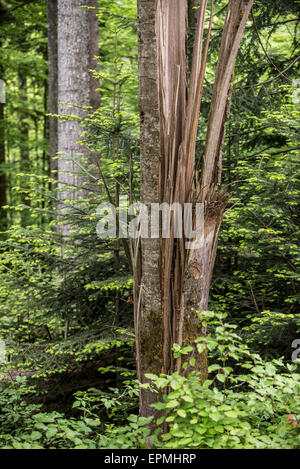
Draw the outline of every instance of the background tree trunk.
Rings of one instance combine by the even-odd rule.
[[[58,115],[58,68],[57,45],[57,0],[48,0],[47,3],[48,38],[48,90],[49,114]],[[56,117],[49,117],[49,132],[50,154],[50,168],[53,178],[57,178],[57,165],[56,154],[58,150],[58,123]]]
[[[188,20],[189,28],[195,32],[197,23],[198,13],[198,9],[200,5],[200,0],[188,0]]]
[[[20,163],[21,171],[26,173],[26,172],[30,171],[30,161],[29,138],[29,122],[27,90],[27,81],[25,71],[20,68],[18,72],[18,77],[20,96],[20,102],[21,102],[19,114],[20,126]],[[26,209],[21,212],[21,220],[22,226],[26,226],[28,218],[28,213]],[[28,195],[22,192],[21,197],[22,204],[30,207],[30,200],[28,200]],[[23,189],[28,190],[28,183],[25,177],[20,184]]]
[[[7,204],[6,191],[6,177],[5,172],[3,166],[5,163],[5,128],[4,113],[4,109],[5,103],[0,98],[0,230],[4,230],[7,226],[7,218],[6,211],[1,208]],[[4,81],[3,68],[0,64],[0,79]]]
[[[86,113],[82,108],[90,105],[90,78],[89,67],[90,63],[89,48],[89,12],[87,8],[83,8],[86,4],[86,0],[59,0],[58,6],[58,115],[74,115],[80,117],[84,117]],[[78,119],[71,120],[67,119],[58,121],[58,186],[61,191],[59,200],[77,200],[84,195],[83,178],[76,161],[82,161],[87,154],[87,150],[77,144],[83,129]],[[65,226],[63,234],[68,235],[68,227]]]
[[[189,75],[191,71],[192,54],[193,50],[193,46],[195,38],[196,29],[200,3],[200,0],[188,0],[188,18],[187,41],[187,49],[188,67],[188,71]]]
[[[89,6],[92,7],[89,11],[89,32],[90,36],[89,45],[89,69],[99,73],[99,61],[94,58],[99,56],[99,34],[98,15],[97,17],[98,9],[98,0],[90,0]],[[99,85],[99,79],[90,71],[90,104],[94,111],[100,107],[100,92],[98,91]]]

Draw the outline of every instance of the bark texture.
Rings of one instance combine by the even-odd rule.
[[[59,0],[58,5],[58,112],[59,116],[68,115],[84,117],[86,112],[83,108],[90,105],[90,79],[89,66],[90,62],[89,53],[89,12],[86,7],[86,0]],[[58,186],[61,190],[59,199],[63,202],[67,200],[77,200],[84,196],[84,179],[81,175],[82,171],[78,165],[87,155],[87,150],[76,143],[81,139],[82,128],[77,118],[58,121],[58,151],[59,155],[58,164]],[[64,235],[68,234],[67,224],[63,230]]]
[[[4,171],[2,167],[5,163],[5,134],[4,111],[4,103],[0,102],[0,230],[5,230],[7,223],[6,211],[1,208],[6,205],[7,201],[6,196],[6,176]],[[0,72],[0,78],[3,76]],[[1,73],[1,66],[0,71]]]
[[[25,71],[20,67],[18,71],[18,78],[20,97],[20,102],[21,102],[19,114],[20,144],[20,162],[22,170],[26,172],[30,170],[30,162],[29,139],[29,117],[28,108],[27,85],[27,80],[25,75]],[[28,218],[28,214],[26,209],[21,211],[21,220],[22,226],[26,226]],[[21,199],[24,206],[30,207],[30,200],[26,192],[21,194]],[[28,190],[28,186],[25,177],[22,182],[22,187]]]
[[[49,114],[58,115],[58,73],[57,40],[57,0],[47,0],[48,42],[48,98]],[[50,161],[50,169],[53,177],[57,178],[57,165],[56,154],[58,150],[58,142],[57,127],[58,125],[57,118],[49,116],[49,121]]]
[[[141,202],[148,206],[152,203],[160,200],[160,186],[159,182],[161,150],[160,152],[160,144],[159,98],[157,82],[158,66],[156,28],[156,2],[147,0],[139,0],[138,5],[139,68],[139,102],[141,122],[141,135],[140,139],[141,153]],[[160,239],[141,239],[141,245],[140,262],[138,262],[135,271],[141,267],[135,286],[135,322],[137,342],[137,367],[139,379],[143,382],[145,381],[145,373],[159,373],[161,368],[162,325],[161,312],[161,287],[160,272],[161,266]],[[150,404],[156,401],[159,397],[145,390],[141,390],[141,405],[143,415],[151,415],[152,410]]]
[[[6,211],[1,208],[7,204],[6,187],[6,174],[1,166],[4,165],[6,160],[5,155],[5,114],[4,110],[5,102],[4,104],[5,98],[5,92],[3,92],[3,97],[0,97],[0,229],[4,230],[7,226],[7,215]],[[5,85],[4,76],[4,68],[1,62],[0,64],[0,80],[2,80]],[[0,48],[2,45],[2,41],[0,41]]]
[[[201,1],[199,0],[188,0],[188,24],[190,29],[195,33],[197,24],[198,15],[198,11]]]
[[[89,33],[90,37],[89,42],[89,69],[99,74],[99,63],[97,59],[99,55],[99,34],[98,15],[97,17],[98,9],[98,0],[90,0],[89,3],[90,8],[89,11]],[[100,107],[100,94],[98,90],[99,86],[99,79],[94,73],[90,71],[90,105],[94,111]]]

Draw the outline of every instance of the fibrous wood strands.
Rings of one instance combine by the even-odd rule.
[[[206,39],[204,33],[209,7],[207,0],[203,0],[199,9],[189,85],[187,94],[186,47],[186,0],[158,0],[156,18],[158,57],[158,79],[161,140],[161,162],[160,181],[161,201],[171,205],[175,203],[179,204],[201,202],[206,205],[206,241],[200,252],[186,251],[184,238],[174,239],[174,211],[171,215],[171,238],[161,240],[161,249],[162,271],[161,275],[163,334],[163,372],[171,372],[175,367],[170,351],[173,342],[181,344],[185,341],[185,323],[191,318],[197,309],[205,308],[216,249],[217,238],[225,206],[228,198],[225,193],[216,194],[216,188],[220,178],[221,152],[224,139],[226,114],[228,110],[232,75],[237,54],[253,1],[237,0],[229,2],[224,28],[214,86],[200,184],[195,171],[195,153],[198,121],[206,67],[213,15],[213,0],[210,3],[210,11]],[[194,282],[198,291],[192,305],[188,307],[184,294],[192,294],[191,286]],[[192,281],[187,281],[189,271],[192,267]],[[216,208],[215,213],[209,207],[214,203]]]
[[[182,372],[182,364],[180,359],[173,360],[172,344],[191,345],[193,350],[188,358],[194,357],[197,368],[205,380],[207,369],[207,359],[205,353],[199,354],[195,345],[195,339],[206,331],[201,326],[198,311],[206,310],[220,227],[229,195],[218,187],[222,168],[222,148],[224,140],[226,119],[229,113],[234,65],[249,14],[254,0],[229,0],[219,54],[208,122],[205,147],[201,162],[200,178],[195,168],[195,154],[198,123],[213,20],[214,0],[202,0],[199,7],[190,75],[188,80],[186,48],[187,26],[187,0],[138,0],[139,21],[138,25],[139,45],[139,99],[141,118],[141,201],[148,206],[154,203],[179,204],[182,208],[184,203],[202,203],[204,207],[204,239],[199,248],[192,250],[186,249],[186,234],[180,238],[175,235],[176,219],[172,210],[170,218],[170,237],[155,239],[139,239],[135,246],[134,276],[135,288],[135,321],[138,379],[145,384],[147,373],[171,373],[176,370]],[[160,398],[144,387],[141,391],[140,404],[141,414],[145,416],[154,414],[151,405]],[[196,227],[196,210],[193,210],[193,231]]]

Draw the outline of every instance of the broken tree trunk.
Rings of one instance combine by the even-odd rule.
[[[193,345],[193,350],[189,358],[194,357],[196,366],[205,380],[207,372],[207,358],[205,353],[199,354],[194,340],[206,332],[201,326],[198,312],[207,310],[209,292],[222,218],[229,196],[225,191],[217,188],[221,181],[222,161],[222,148],[224,140],[226,119],[229,113],[234,66],[249,14],[254,0],[229,0],[217,66],[200,179],[195,168],[195,155],[197,130],[213,15],[213,0],[210,3],[210,19],[206,25],[206,16],[209,10],[209,1],[200,2],[188,88],[187,81],[186,35],[187,2],[183,0],[138,0],[139,67],[139,102],[141,118],[141,201],[149,207],[152,203],[183,204],[204,204],[204,234],[201,245],[192,251],[186,248],[186,237],[176,238],[174,216],[171,216],[170,238],[150,239],[141,239],[136,255],[138,268],[135,273],[135,311],[138,377],[142,383],[146,382],[145,373],[161,373],[169,374],[176,370],[182,371],[182,361],[173,359],[172,344]],[[140,411],[143,416],[153,415],[154,410],[149,406],[161,397],[142,388],[140,398]],[[193,228],[196,228],[195,210],[193,210]],[[206,39],[204,35],[205,25],[207,30]]]

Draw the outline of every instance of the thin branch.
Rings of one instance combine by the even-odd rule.
[[[7,10],[4,14],[5,15],[10,13],[16,10],[17,9],[27,5],[34,2],[36,3],[36,0],[27,0],[23,2],[23,3],[16,6]]]
[[[262,25],[261,28],[266,28],[283,25],[292,22],[296,22],[300,21],[300,18],[294,18],[292,19],[280,22],[271,23],[266,25]],[[211,29],[214,31],[220,31],[223,29],[220,27],[216,27]],[[245,29],[247,30],[252,29],[252,26],[247,26]]]
[[[300,58],[300,56],[298,56],[287,68],[280,72],[277,76],[263,82],[253,85],[247,85],[243,87],[238,87],[238,89],[242,89],[254,87],[258,87],[263,86],[276,80],[291,68]]]
[[[251,13],[253,21],[254,28],[260,44],[269,62],[277,71],[277,72],[281,73],[281,71],[277,66],[272,60],[268,53],[263,44],[258,30],[253,12],[253,10]],[[290,80],[286,75],[285,77],[289,82]]]

